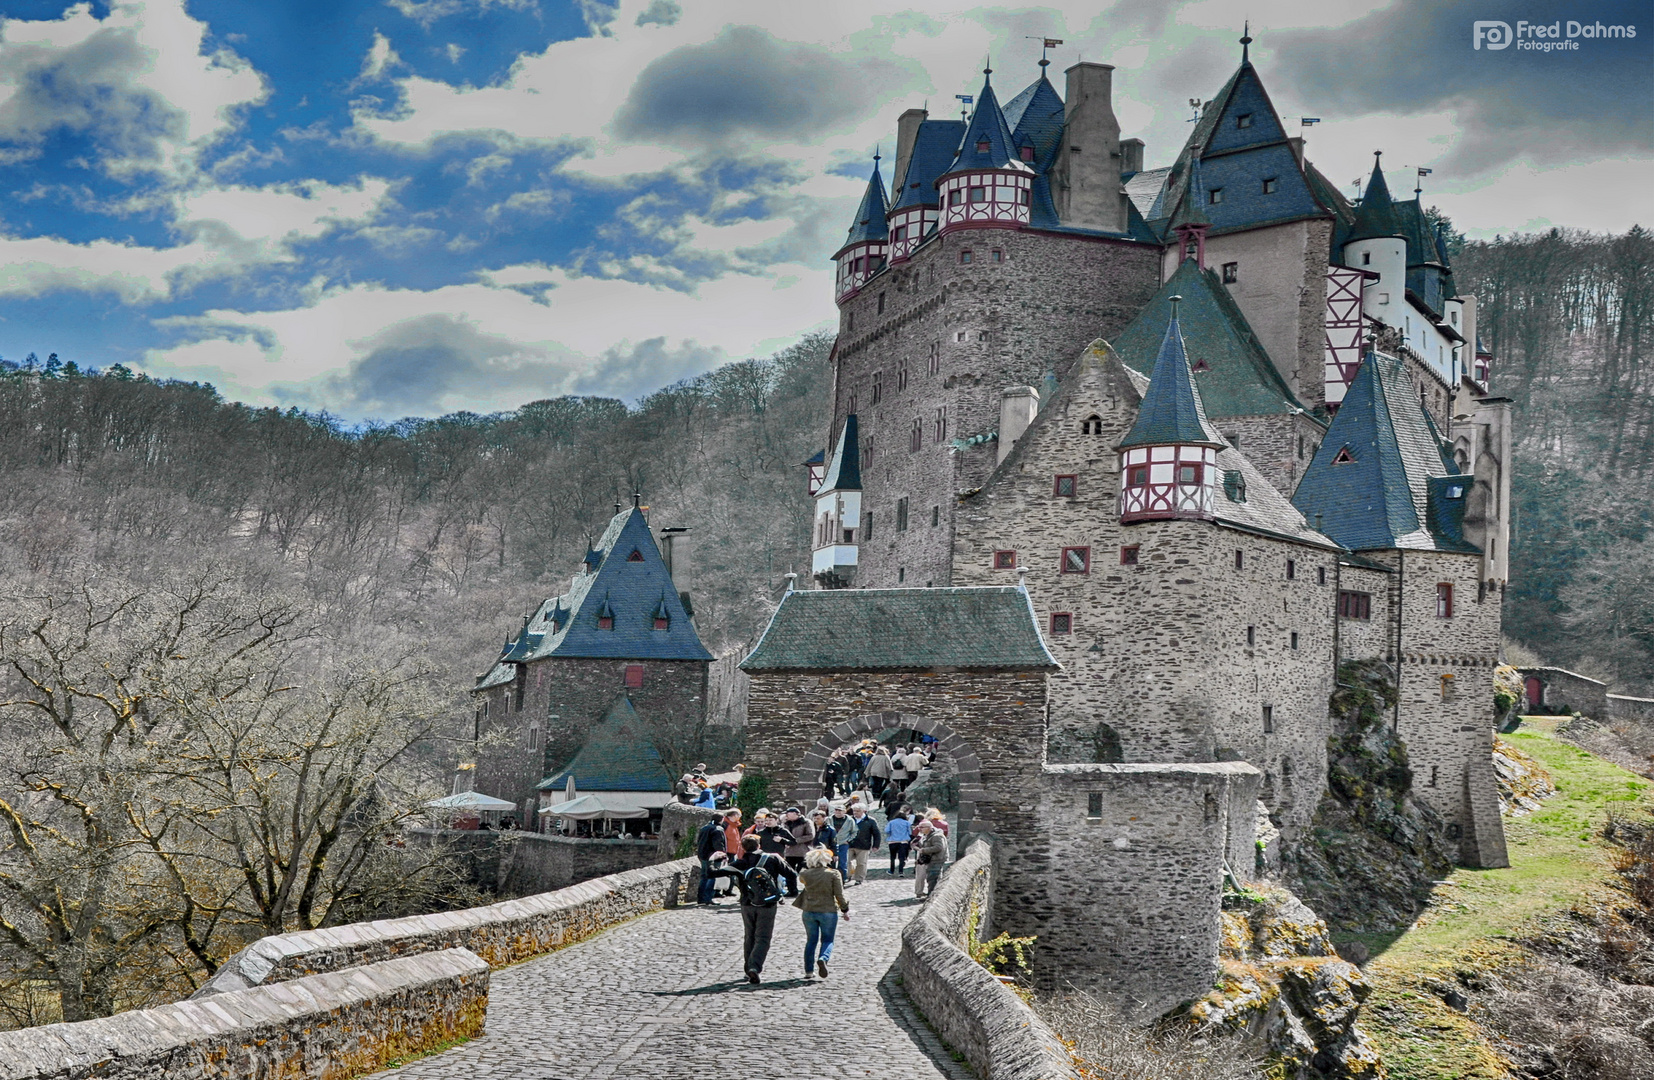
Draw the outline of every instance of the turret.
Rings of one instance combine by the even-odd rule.
[[[1191,158],[1191,171],[1188,195],[1181,203],[1173,219],[1172,228],[1179,238],[1181,252],[1180,261],[1195,260],[1198,269],[1205,270],[1205,237],[1212,223],[1204,212],[1205,195],[1200,172],[1200,159],[1197,151]]]
[[[1364,282],[1362,311],[1364,316],[1393,327],[1401,324],[1405,304],[1407,247],[1379,161],[1379,153],[1375,153],[1375,165],[1343,252],[1343,264],[1378,275]]]
[[[812,575],[821,588],[843,588],[849,586],[857,569],[862,487],[860,474],[857,417],[852,413],[846,417],[839,442],[833,453],[822,486],[817,490],[813,542]]]
[[[941,209],[940,220],[942,231],[958,228],[1022,226],[1029,222],[1032,185],[1036,174],[1032,165],[1025,161],[987,77],[952,165],[936,181]],[[991,76],[991,69],[984,69],[985,76]]]
[[[837,267],[835,297],[840,303],[854,293],[885,265],[888,251],[886,218],[887,208],[886,192],[879,168],[879,157],[875,154],[874,167],[861,203],[843,245],[833,257]]]
[[[1215,487],[1218,479],[1217,452],[1223,446],[1208,429],[1204,409],[1188,363],[1176,313],[1179,297],[1171,297],[1173,311],[1132,429],[1118,446],[1121,481],[1119,508],[1121,523],[1182,518],[1212,519]]]

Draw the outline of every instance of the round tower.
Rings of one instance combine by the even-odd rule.
[[[1344,265],[1378,275],[1365,281],[1362,310],[1364,317],[1377,320],[1388,326],[1400,325],[1405,305],[1407,245],[1393,208],[1393,203],[1379,162],[1380,152],[1375,152],[1375,165],[1349,237],[1343,248]]]
[[[1030,219],[1031,198],[1035,172],[1008,125],[990,83],[991,69],[984,69],[985,80],[963,140],[952,164],[937,180],[940,228],[944,232],[959,228],[1027,226]],[[1027,157],[1033,157],[1031,144]]]
[[[1121,479],[1119,511],[1122,524],[1144,521],[1187,518],[1211,520],[1218,480],[1217,453],[1224,445],[1209,428],[1188,361],[1176,314],[1180,297],[1170,297],[1173,312],[1134,425],[1117,448]]]
[[[852,295],[885,266],[888,257],[887,198],[879,166],[880,157],[875,153],[874,167],[861,203],[843,245],[833,256],[836,266],[835,300],[841,303]]]

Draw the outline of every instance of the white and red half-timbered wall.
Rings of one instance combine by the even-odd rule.
[[[1364,280],[1376,276],[1354,267],[1328,266],[1326,276],[1325,359],[1325,399],[1330,410],[1341,404],[1349,386],[1353,381],[1362,359],[1362,294]]]
[[[939,182],[941,197],[941,226],[942,230],[979,225],[1026,225],[1029,221],[1033,174],[1025,168],[1018,170],[1008,169],[976,170],[948,175]]]
[[[837,275],[835,298],[841,301],[858,290],[875,274],[886,265],[887,245],[882,243],[863,243],[846,248],[837,258]]]
[[[892,263],[898,263],[910,258],[929,233],[935,229],[938,215],[937,207],[912,207],[892,214],[888,220],[888,232],[890,239],[890,259]]]
[[[1213,494],[1217,469],[1215,448],[1205,446],[1174,445],[1129,448],[1121,453],[1122,482],[1119,509],[1122,522],[1170,518],[1211,517],[1213,513]]]

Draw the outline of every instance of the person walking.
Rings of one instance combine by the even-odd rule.
[[[831,799],[836,795],[839,784],[844,780],[845,763],[841,751],[834,751],[823,768],[823,784],[825,797]]]
[[[732,878],[741,894],[740,907],[743,919],[744,933],[742,951],[743,969],[749,983],[758,984],[772,939],[777,908],[782,898],[780,882],[785,879],[796,893],[797,877],[779,856],[761,851],[757,837],[745,837],[742,841],[742,855],[731,863],[725,858],[715,858],[712,870],[713,875]]]
[[[904,790],[918,779],[919,775],[929,764],[929,760],[927,756],[919,746],[915,745],[909,749],[904,759],[904,765],[908,775]]]
[[[742,849],[741,842],[743,837],[742,822],[742,811],[737,808],[731,808],[723,815],[725,840],[722,850],[730,857],[738,856]],[[723,895],[727,896],[735,890],[731,884],[726,889]]]
[[[890,815],[884,828],[884,834],[889,854],[889,874],[894,877],[901,877],[905,873],[911,838],[911,824],[906,814],[899,809],[895,814]]]
[[[873,753],[865,768],[865,775],[874,798],[881,796],[892,775],[892,761],[886,749],[881,745]]]
[[[897,746],[890,749],[888,756],[890,764],[889,783],[884,794],[888,795],[891,786],[899,791],[905,788],[908,777],[906,766],[905,748]]]
[[[915,896],[922,897],[935,890],[947,858],[947,838],[937,831],[928,819],[922,819],[915,828],[913,845],[915,861]]]
[[[828,810],[821,808],[816,808],[810,815],[811,826],[814,830],[814,836],[813,847],[825,848],[830,854],[835,854],[836,839],[833,829],[828,823]]]
[[[791,842],[787,844],[782,853],[789,867],[796,873],[804,868],[806,854],[813,845],[815,838],[815,830],[811,822],[803,816],[801,808],[792,805],[786,811],[780,827],[792,837]]]
[[[713,894],[716,880],[712,874],[711,857],[716,853],[724,853],[726,840],[723,820],[720,815],[706,822],[697,832],[695,846],[701,869],[701,877],[697,892],[697,904],[708,905],[713,904]]]
[[[834,849],[841,878],[848,883],[849,877],[849,851],[848,844],[855,831],[855,822],[842,805],[834,807],[832,815],[827,821],[828,827],[832,833]]]
[[[865,885],[871,852],[880,846],[880,831],[872,819],[867,816],[865,809],[858,804],[852,807],[853,827],[848,843],[850,859],[850,884],[855,885]]]
[[[828,962],[831,956],[840,915],[848,922],[850,909],[839,874],[832,867],[833,857],[824,847],[810,850],[806,858],[806,867],[799,875],[801,890],[794,904],[801,909],[806,936],[804,955],[804,970],[806,980],[818,974],[824,979],[829,975]]]

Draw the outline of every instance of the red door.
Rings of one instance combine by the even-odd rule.
[[[1543,684],[1537,676],[1530,676],[1525,679],[1525,687],[1528,711],[1536,712],[1543,703]]]

